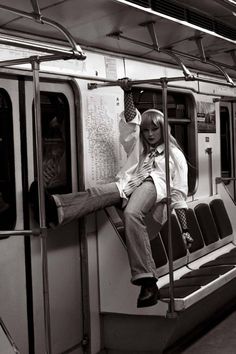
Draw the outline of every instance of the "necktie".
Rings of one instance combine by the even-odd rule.
[[[133,175],[132,179],[128,182],[123,191],[127,197],[132,194],[135,189],[140,185],[141,185],[144,180],[150,175],[152,170],[155,157],[159,155],[158,151],[154,150],[148,154],[143,163],[138,169],[136,173]]]

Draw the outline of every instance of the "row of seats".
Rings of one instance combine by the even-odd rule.
[[[190,233],[194,240],[191,248],[187,250],[182,239],[181,230],[178,220],[174,213],[171,217],[171,226],[173,257],[174,281],[173,291],[176,311],[182,311],[211,293],[230,281],[236,277],[236,247],[234,244],[234,238],[232,226],[222,199],[215,197],[208,201],[195,203],[191,204],[187,212],[188,224]],[[158,269],[161,300],[165,302],[169,302],[170,298],[168,254],[168,227],[166,223],[159,232],[155,235],[155,222],[149,218],[147,221],[148,229],[151,239],[151,245],[154,260]],[[122,221],[122,214],[119,210],[119,217],[114,218],[110,208],[107,212],[111,220],[116,227],[121,238],[125,244],[124,228]]]
[[[194,240],[192,247],[188,250],[185,249],[184,244],[181,238],[181,230],[179,224],[175,215],[172,215],[172,240],[173,248],[174,274],[174,286],[173,290],[175,301],[175,308],[177,312],[185,309],[200,300],[228,282],[236,276],[236,249],[233,243],[233,231],[232,226],[222,199],[218,198],[213,198],[209,203],[203,202],[198,203],[188,209],[187,216],[190,233]],[[168,234],[167,225],[165,225],[160,232],[160,239],[164,246],[164,251],[166,251],[168,246]],[[168,283],[160,288],[161,300],[169,302],[169,285]],[[153,247],[157,239],[151,240],[154,259],[158,262],[159,255],[157,251],[157,247]],[[178,276],[179,270],[185,271],[183,275]]]

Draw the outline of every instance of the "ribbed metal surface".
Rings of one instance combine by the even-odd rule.
[[[236,30],[222,23],[218,22],[216,22],[215,25],[215,31],[216,33],[228,38],[235,40],[236,40]]]
[[[129,2],[136,4],[140,6],[142,6],[146,8],[151,7],[151,0],[129,0]]]
[[[192,24],[204,29],[212,31],[224,37],[228,38],[232,40],[236,40],[236,29],[233,28],[211,17],[184,7],[177,4],[172,1],[166,0],[150,0],[152,1],[144,0],[127,0],[127,2],[134,3],[145,8],[150,7],[153,11],[161,13],[167,15],[176,19],[185,21]]]
[[[215,27],[214,22],[214,20],[208,17],[198,13],[192,11],[188,11],[187,21],[197,26],[204,28],[208,30],[212,31],[216,30],[213,28]]]
[[[180,20],[186,20],[186,13],[185,8],[178,5],[170,1],[151,0],[152,5],[152,9],[157,12],[160,12],[166,15],[176,18]]]

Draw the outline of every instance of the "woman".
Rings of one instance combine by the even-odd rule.
[[[124,219],[127,248],[132,277],[131,282],[135,285],[142,286],[138,299],[137,306],[142,307],[151,306],[157,303],[159,296],[159,292],[156,283],[158,278],[155,263],[152,256],[149,238],[144,219],[148,212],[152,209],[154,218],[161,224],[164,219],[164,198],[166,198],[165,163],[164,146],[164,120],[163,115],[159,110],[151,109],[141,114],[134,108],[132,93],[127,84],[127,79],[122,79],[121,86],[125,92],[125,108],[120,121],[120,140],[127,154],[127,161],[119,173],[115,182],[97,186],[81,192],[61,195],[45,195],[46,215],[48,224],[64,224],[95,211],[121,202],[124,210]],[[187,242],[191,243],[192,239],[188,232],[185,211],[187,207],[186,201],[188,187],[187,182],[187,164],[184,156],[175,139],[169,131],[170,149],[170,167],[171,207],[175,209],[179,217],[183,232],[187,238]],[[31,186],[31,199],[35,208],[37,208],[37,182]]]

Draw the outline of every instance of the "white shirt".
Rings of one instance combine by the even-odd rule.
[[[124,148],[127,154],[127,161],[117,175],[117,186],[120,192],[120,196],[125,199],[127,198],[123,191],[129,180],[131,180],[138,166],[143,150],[143,146],[140,137],[141,114],[137,111],[135,118],[127,123],[124,117],[124,113],[121,114],[121,118],[119,126],[120,130],[120,141]],[[188,208],[186,201],[188,190],[188,172],[187,163],[183,153],[175,145],[170,145],[170,154],[169,158],[171,201],[171,208]],[[166,182],[165,163],[164,144],[160,144],[157,149],[160,154],[155,159],[153,170],[150,175],[152,178],[156,189],[157,195],[156,203],[161,203],[166,196]],[[157,215],[156,219],[160,219],[158,215]]]

